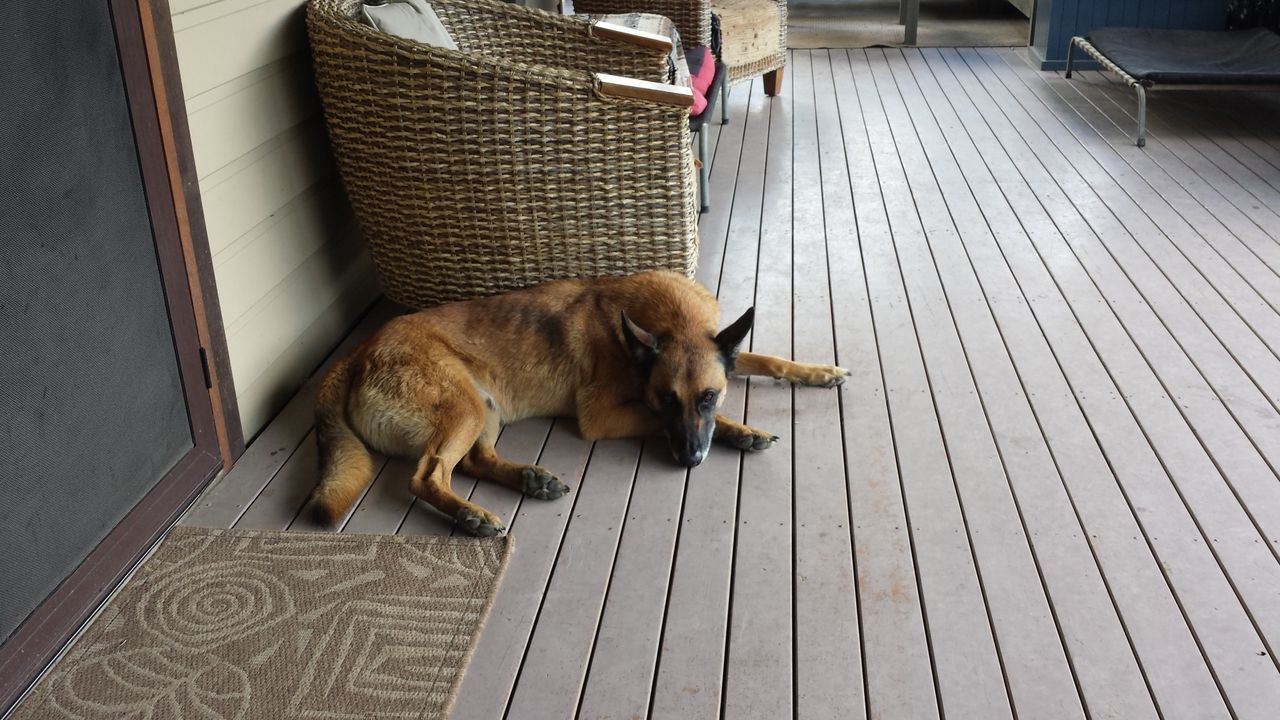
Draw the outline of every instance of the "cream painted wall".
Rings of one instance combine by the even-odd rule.
[[[303,19],[303,0],[171,0],[170,6],[200,188],[245,439],[252,438],[296,390],[378,294],[371,265],[355,234],[353,221],[330,154],[311,73]]]

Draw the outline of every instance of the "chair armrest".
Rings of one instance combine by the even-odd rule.
[[[691,88],[606,74],[596,74],[594,78],[601,95],[641,100],[688,109],[693,103],[693,97]]]
[[[680,34],[682,42],[686,47],[700,44],[709,46],[711,38],[710,5],[709,0],[574,0],[574,8],[576,12],[587,14],[620,14],[636,12],[649,13],[664,16],[672,20]]]
[[[616,24],[602,21],[594,23],[593,32],[595,36],[657,50],[668,53],[672,50],[672,41],[669,37]]]
[[[460,47],[513,63],[548,66],[589,73],[605,72],[657,81],[668,79],[668,50],[659,49],[649,38],[642,38],[631,32],[623,33],[607,28],[602,34],[585,18],[569,17],[490,0],[433,0],[432,6]]]

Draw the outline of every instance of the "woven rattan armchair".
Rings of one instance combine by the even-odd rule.
[[[711,15],[713,11],[720,19],[722,34],[722,57],[727,67],[729,83],[764,75],[764,91],[771,96],[781,91],[782,73],[786,63],[787,37],[787,0],[572,0],[576,12],[594,14],[616,14],[634,12],[652,13],[669,17],[680,32],[682,43],[711,45]]]
[[[688,124],[689,90],[659,83],[667,78],[669,49],[650,36],[490,0],[432,0],[432,6],[458,45],[458,51],[426,46],[377,31],[356,20],[361,0],[309,0],[307,22],[319,92],[342,177],[387,296],[412,308],[491,294],[559,278],[616,275],[663,267],[691,274],[697,259],[697,191]]]

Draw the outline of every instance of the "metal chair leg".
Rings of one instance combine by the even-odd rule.
[[[720,93],[721,124],[727,124],[729,120],[727,113],[727,104],[728,80],[727,77],[721,82]]]
[[[698,146],[698,153],[701,166],[699,170],[699,182],[700,212],[705,212],[709,210],[709,135],[707,123],[703,123],[699,130]]]
[[[1145,88],[1140,84],[1134,84],[1138,98],[1138,130],[1136,143],[1138,147],[1145,147],[1146,141],[1146,111],[1147,113]]]
[[[900,0],[900,24],[904,24],[904,44],[913,46],[917,44],[917,39],[919,19],[919,8],[920,0]]]

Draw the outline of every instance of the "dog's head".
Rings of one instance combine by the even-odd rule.
[[[659,419],[673,455],[681,463],[689,467],[697,466],[707,456],[715,426],[715,417],[724,400],[728,374],[733,368],[739,346],[751,328],[754,313],[752,308],[718,334],[654,334],[640,327],[623,312],[621,319],[622,335],[644,386],[644,401]]]

